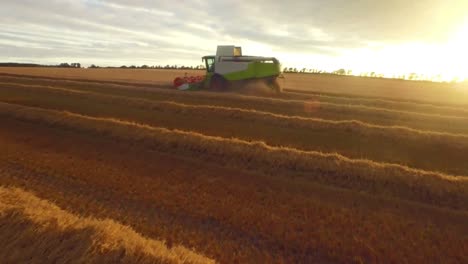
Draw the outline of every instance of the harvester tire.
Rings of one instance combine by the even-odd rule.
[[[271,86],[275,92],[280,93],[282,92],[282,87],[280,85],[278,80],[276,79],[272,82]]]
[[[282,89],[277,78],[266,79],[266,85],[270,87],[273,91],[277,93],[281,93],[282,91]]]
[[[210,90],[215,91],[226,91],[228,88],[228,81],[222,76],[218,74],[214,74],[216,75],[213,75],[210,81]]]

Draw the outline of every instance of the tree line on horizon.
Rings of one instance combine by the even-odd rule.
[[[206,70],[204,65],[191,66],[179,65],[144,65],[138,66],[138,65],[106,66],[100,66],[93,64],[87,67],[83,67],[80,63],[61,63],[57,65],[47,65],[28,63],[18,63],[9,62],[5,63],[0,63],[0,67],[45,67],[68,68],[99,68],[114,69],[118,68],[123,69],[160,69],[183,70]],[[342,68],[334,71],[327,71],[318,69],[306,68],[301,69],[290,67],[283,68],[283,73],[296,73],[319,74],[338,75],[355,76],[377,78],[388,78],[408,80],[436,80],[441,78],[438,76],[430,77],[422,74],[412,73],[396,75],[389,77],[379,73],[373,72],[368,72],[357,74],[353,74],[353,71]]]
[[[334,71],[328,71],[317,69],[309,68],[305,68],[299,69],[291,67],[283,67],[283,73],[302,73],[321,74],[338,75],[357,76],[364,77],[381,78],[385,78],[384,74],[380,74],[375,72],[369,72],[361,73],[358,75],[353,74],[352,70],[347,70],[342,68]],[[124,69],[160,69],[183,70],[204,70],[206,69],[204,65],[191,66],[179,65],[144,65],[123,65],[118,67],[114,66],[100,66],[92,64],[86,68],[102,68],[113,69],[117,68]],[[396,79],[415,80],[425,80],[424,77],[426,76],[415,73],[411,73],[404,75],[392,76]],[[72,68],[81,68],[81,63],[61,63],[55,67]]]

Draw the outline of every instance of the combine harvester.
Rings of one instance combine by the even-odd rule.
[[[277,79],[281,73],[281,67],[279,61],[273,57],[243,56],[241,47],[230,46],[218,46],[216,55],[202,57],[202,61],[206,64],[206,76],[187,76],[175,78],[173,84],[175,89],[184,90],[195,90],[204,89],[214,91],[223,91],[242,90],[247,87],[253,87],[262,85],[266,85],[272,91],[279,93],[281,89]]]

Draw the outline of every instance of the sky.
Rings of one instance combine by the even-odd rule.
[[[45,1],[29,0],[0,0],[0,61],[54,64],[65,62],[79,62],[85,65],[94,64],[104,66],[137,65],[200,65],[202,56],[214,54],[217,45],[241,45],[245,55],[276,56],[285,67],[310,68],[332,71],[342,68],[351,70],[356,74],[364,72],[375,72],[391,76],[415,72],[429,76],[439,75],[443,78],[468,78],[468,0],[388,0],[384,1],[374,0],[329,0],[325,1],[311,0],[252,0],[248,1],[230,0],[209,1],[193,0],[163,0],[157,1],[135,0],[49,0]]]

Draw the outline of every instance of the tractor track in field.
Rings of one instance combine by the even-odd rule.
[[[329,93],[321,91],[313,91],[301,90],[289,88],[285,88],[284,91],[288,94],[299,95],[303,96],[310,95],[314,97],[327,98],[332,98],[340,101],[347,102],[360,102],[358,104],[367,104],[388,105],[389,108],[394,108],[399,109],[406,106],[414,107],[417,106],[423,109],[433,109],[439,111],[445,111],[443,110],[458,112],[462,112],[466,113],[468,111],[466,109],[467,105],[463,104],[457,104],[430,102],[422,100],[400,100],[392,98],[369,96],[361,96],[353,94]]]
[[[145,89],[139,93],[134,91],[129,90],[129,87],[101,85],[95,86],[83,86],[83,84],[73,82],[71,83],[59,85],[53,83],[49,86],[67,89],[80,90],[102,93],[111,93],[115,95],[122,95],[127,97],[144,98],[156,100],[173,101],[189,104],[203,104],[208,105],[217,102],[216,105],[257,110],[279,114],[335,120],[351,120],[355,119],[368,123],[389,126],[407,126],[422,130],[429,130],[441,132],[461,133],[468,132],[468,117],[461,116],[442,115],[439,113],[432,113],[432,114],[408,111],[399,111],[386,108],[372,107],[363,105],[345,104],[338,104],[313,100],[312,101],[302,100],[289,100],[274,98],[257,97],[232,94],[216,94],[205,92],[196,92],[190,93],[177,91],[166,89]],[[26,84],[8,83],[1,84],[7,86],[24,85]],[[40,86],[48,86],[46,82]]]
[[[309,91],[291,89],[287,88],[282,96],[265,96],[259,97],[268,100],[267,98],[280,102],[284,100],[289,101],[303,103],[307,101],[313,100],[346,105],[350,105],[363,106],[378,109],[386,109],[401,112],[428,114],[434,113],[433,115],[460,117],[468,117],[468,111],[465,105],[439,104],[416,100],[408,101],[403,101],[389,98],[371,97],[360,97],[356,95],[344,95],[332,93],[328,93]],[[163,89],[168,90],[173,90],[169,84],[165,85],[154,83],[145,83],[102,80],[50,77],[44,76],[22,75],[16,74],[0,73],[0,81],[11,81],[21,83],[25,81],[37,84],[38,81],[52,81],[50,82],[64,81],[70,83],[97,85],[117,85],[113,88],[142,89],[147,91]],[[255,96],[248,96],[229,92],[228,96],[237,95],[242,97],[255,98]],[[403,109],[413,109],[406,111],[399,111],[394,109]]]
[[[0,73],[0,76],[29,79],[36,80],[62,81],[66,81],[86,83],[94,84],[92,83],[107,84],[113,84],[118,85],[138,87],[147,88],[170,88],[170,85],[166,85],[146,83],[131,82],[117,81],[106,80],[106,81],[101,80],[76,78],[66,78],[54,77],[42,76],[26,75],[18,74]]]
[[[402,111],[395,110],[388,108],[374,107],[361,104],[340,104],[327,102],[304,100],[299,100],[253,96],[249,96],[234,94],[218,94],[206,93],[204,94],[199,92],[194,95],[202,97],[215,97],[218,99],[225,99],[227,98],[232,99],[235,95],[239,100],[243,100],[251,103],[254,111],[256,101],[257,102],[280,105],[286,107],[297,107],[298,105],[302,108],[309,103],[311,108],[316,107],[322,108],[327,111],[343,108],[345,110],[355,110],[370,111],[378,113],[398,115],[403,115],[436,119],[461,121],[466,122],[468,121],[468,117],[453,115],[429,114],[420,112]],[[16,83],[0,82],[0,87],[13,87],[35,88],[39,89],[44,88],[73,92],[90,93],[96,94],[96,92],[89,91],[85,91],[58,86],[53,86],[35,85]],[[155,93],[167,93],[167,90],[159,90],[151,89]],[[193,96],[193,94],[187,94],[184,96]]]
[[[147,188],[161,185],[166,187],[169,195],[176,190],[167,184],[175,184],[179,187],[187,190],[192,189],[192,194],[188,193],[191,198],[178,203],[194,202],[201,199],[194,199],[197,193],[204,199],[207,194],[194,187],[204,183],[200,188],[206,190],[210,182],[224,189],[230,183],[239,186],[238,180],[222,182],[212,180],[218,178],[217,173],[234,173],[242,179],[250,175],[240,176],[244,174],[207,165],[208,170],[192,169],[200,166],[188,159],[177,171],[191,170],[191,180],[184,175],[171,173],[171,168],[162,164],[176,164],[184,161],[179,158],[157,153],[150,153],[141,148],[134,150],[122,144],[111,142],[102,142],[98,139],[92,140],[113,149],[111,145],[117,145],[118,153],[128,152],[139,158],[134,160],[124,154],[120,155],[129,160],[120,164],[127,164],[122,168],[127,174],[112,168],[114,162],[101,164],[98,171],[93,171],[93,164],[86,164],[93,159],[85,155],[90,155],[101,163],[112,155],[100,156],[108,151],[97,150],[88,143],[76,150],[67,150],[68,143],[62,143],[72,138],[76,140],[87,139],[82,136],[75,137],[73,132],[67,132],[67,139],[52,145],[49,134],[60,135],[57,129],[43,128],[35,126],[35,137],[18,128],[13,138],[19,139],[25,134],[28,144],[14,143],[16,151],[25,148],[20,152],[1,157],[1,164],[0,176],[3,183],[33,191],[46,199],[54,201],[59,205],[78,214],[115,219],[124,223],[130,223],[137,231],[156,238],[163,236],[170,246],[185,242],[192,246],[195,240],[198,247],[207,244],[209,253],[214,254],[217,249],[212,247],[221,241],[234,253],[240,251],[254,251],[268,252],[273,258],[282,257],[273,252],[281,252],[292,261],[304,261],[310,258],[317,259],[317,253],[308,256],[307,251],[297,252],[290,246],[251,230],[246,230],[242,225],[232,226],[208,215],[204,215],[195,211],[202,204],[194,204],[194,208],[186,207],[175,207],[167,200],[158,207],[157,194],[151,195],[152,189]],[[133,170],[133,177],[137,177],[141,184],[132,184],[130,192],[126,192],[128,187],[118,182],[131,182],[129,170]],[[93,176],[102,175],[106,172],[111,174],[107,182],[92,181]],[[146,166],[143,161],[145,155],[149,155],[150,159],[165,162]],[[158,173],[167,173],[176,179],[161,179],[166,182],[156,181]],[[227,254],[217,260],[226,261],[236,259],[235,255]],[[66,159],[67,154],[73,153],[77,159]],[[166,229],[169,225],[179,228],[172,232]],[[39,156],[43,156],[44,162],[39,163],[35,162]],[[24,123],[19,123],[17,127],[32,127]],[[38,152],[31,147],[37,145],[43,153]],[[249,184],[234,188],[245,193],[242,189]],[[187,185],[180,182],[185,178],[190,181]],[[70,169],[81,163],[80,170]],[[28,159],[27,166],[23,164],[22,159]],[[214,193],[219,195],[217,190],[213,188]],[[216,203],[210,208],[216,208]],[[163,230],[158,230],[159,224]],[[327,258],[321,257],[321,262]],[[60,189],[60,193],[53,191]],[[195,234],[200,237],[194,239]],[[65,154],[65,158],[60,157]]]
[[[282,244],[263,238],[262,234],[251,234],[240,229],[224,224],[213,218],[208,217],[204,218],[182,210],[176,211],[171,211],[157,205],[154,201],[146,200],[142,197],[132,197],[120,190],[109,190],[100,186],[90,187],[90,183],[82,180],[76,175],[70,174],[68,178],[55,174],[53,168],[41,168],[37,165],[33,168],[27,168],[17,161],[11,159],[8,163],[0,162],[5,175],[0,176],[4,185],[16,186],[37,193],[45,199],[51,200],[62,207],[73,211],[85,204],[86,210],[77,210],[75,214],[93,217],[114,219],[128,224],[129,219],[133,219],[130,226],[134,227],[137,231],[155,239],[162,239],[169,247],[180,245],[182,241],[175,241],[162,231],[150,226],[154,224],[163,229],[169,226],[178,226],[186,233],[205,237],[197,243],[208,243],[207,239],[214,240],[221,238],[225,241],[229,241],[241,249],[243,245],[249,245],[257,240],[263,240],[263,243],[258,243],[254,246],[259,250],[270,252],[275,252]],[[67,195],[67,201],[63,201],[54,194],[54,190],[62,190],[62,195]],[[143,218],[145,223],[135,224],[139,218]],[[164,237],[169,238],[165,242]],[[186,236],[184,240],[189,240]]]
[[[463,175],[468,175],[468,166],[464,166],[465,154],[468,147],[467,135],[442,132],[433,132],[398,126],[386,126],[370,124],[356,120],[348,120],[336,121],[317,118],[285,115],[245,108],[237,108],[212,105],[189,104],[136,97],[128,97],[67,88],[24,85],[0,85],[0,101],[41,108],[68,111],[98,117],[116,118],[121,120],[176,129],[189,130],[213,136],[234,137],[245,140],[264,141],[270,145],[291,147],[306,150],[317,150],[327,152],[336,152],[352,158],[364,158],[380,162],[401,163],[411,167]],[[252,123],[272,133],[262,133],[253,129]],[[414,159],[410,157],[425,155],[425,159]],[[334,142],[333,138],[341,138],[342,143]],[[386,145],[390,152],[381,151]],[[363,143],[359,144],[346,143],[354,141]],[[217,129],[217,124],[222,127]],[[99,106],[95,110],[93,106]]]
[[[456,117],[468,117],[468,111],[466,106],[462,105],[456,106],[448,104],[442,104],[438,105],[433,103],[429,103],[416,101],[401,101],[397,100],[393,101],[388,99],[374,98],[348,97],[337,94],[318,93],[308,93],[310,92],[301,93],[291,90],[287,93],[294,94],[310,94],[311,96],[308,100],[321,100],[330,101],[338,104],[359,105],[387,109],[400,109],[404,110],[403,112],[427,114],[430,115],[451,116]]]
[[[424,134],[436,136],[440,136],[457,137],[457,140],[463,140],[468,134],[460,134],[444,132],[421,130],[397,125],[393,126],[380,125],[363,122],[359,120],[330,120],[318,118],[302,116],[288,115],[258,110],[254,108],[244,108],[228,107],[216,105],[190,104],[180,103],[176,101],[168,101],[150,100],[138,97],[132,97],[116,96],[100,93],[72,89],[59,87],[1,83],[0,81],[0,87],[11,89],[23,89],[29,92],[37,92],[38,90],[42,93],[54,93],[85,98],[98,98],[105,103],[110,103],[119,101],[134,107],[141,107],[147,109],[155,110],[172,111],[182,113],[186,113],[190,111],[195,114],[201,112],[206,115],[215,114],[221,114],[225,117],[249,119],[251,121],[263,121],[267,120],[273,123],[280,124],[287,126],[315,128],[322,125],[330,127],[343,125],[347,130],[354,126],[358,127],[394,130],[403,134],[407,133]],[[441,118],[442,121],[447,121],[451,123],[462,122],[468,122],[468,118],[455,116],[449,116],[433,115],[410,112],[404,112],[390,111],[397,114],[404,113],[404,114],[429,117],[433,119]],[[372,111],[377,109],[370,108]]]
[[[329,191],[284,175],[285,179],[250,175],[238,171],[212,167],[211,163],[182,163],[180,155],[162,156],[156,152],[148,153],[148,146],[145,142],[116,141],[104,135],[90,137],[80,132],[55,126],[45,126],[13,120],[3,123],[0,137],[11,152],[0,155],[1,168],[10,174],[1,174],[3,183],[37,193],[41,198],[53,201],[61,207],[76,214],[115,219],[154,239],[166,240],[171,245],[183,245],[218,261],[262,262],[268,260],[303,262],[347,262],[348,257],[338,257],[327,252],[338,250],[339,256],[367,254],[372,259],[377,260],[382,256],[396,260],[403,256],[394,255],[394,249],[405,254],[424,251],[430,244],[418,238],[423,231],[426,235],[438,234],[451,244],[446,249],[456,255],[456,250],[464,242],[453,236],[457,232],[462,232],[466,213],[386,198],[373,197],[372,203],[366,195],[336,190]],[[414,247],[401,249],[401,244],[388,243],[381,237],[402,239],[402,234],[396,233],[393,224],[406,229],[405,239],[415,241]],[[419,228],[412,225],[414,210],[420,211],[418,215],[428,215]],[[387,249],[378,255],[364,245],[370,242],[377,246],[386,244]],[[369,240],[369,229],[380,237],[378,241]],[[430,223],[438,223],[436,229],[428,231],[425,226]],[[362,241],[362,246],[350,244],[354,237]],[[436,260],[441,258],[436,252],[425,252]],[[345,240],[336,235],[344,233],[352,235]],[[173,174],[170,164],[180,164]],[[328,201],[324,203],[314,200],[327,197]],[[445,227],[444,233],[430,233]],[[174,217],[173,213],[186,215],[180,218]],[[70,142],[74,142],[78,147],[70,148]],[[216,228],[217,220],[221,225]]]
[[[382,186],[391,195],[421,202],[426,201],[437,206],[449,206],[466,209],[464,201],[468,198],[468,177],[453,176],[432,172],[417,170],[396,164],[377,163],[367,160],[353,160],[337,154],[331,154],[280,147],[269,146],[261,142],[249,142],[237,139],[214,137],[188,131],[172,130],[106,118],[99,118],[47,110],[43,110],[8,104],[0,104],[1,115],[5,118],[11,118],[23,121],[77,131],[82,133],[109,137],[129,142],[143,142],[151,149],[184,157],[196,156],[209,162],[217,161],[225,166],[232,168],[237,168],[244,166],[246,170],[267,175],[272,175],[279,172],[283,175],[301,175],[311,180],[340,187],[366,191],[376,194],[383,191]],[[414,181],[418,183],[416,189],[414,185]]]

